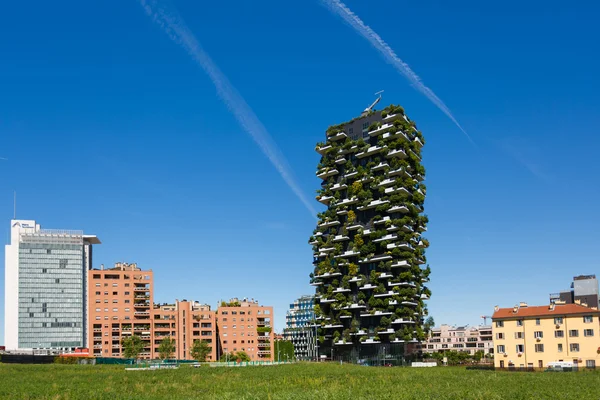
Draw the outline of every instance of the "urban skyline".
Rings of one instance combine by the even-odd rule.
[[[300,191],[310,199],[319,183],[313,172],[319,156],[311,151],[330,123],[355,118],[373,99],[373,93],[383,89],[384,103],[401,103],[427,136],[428,195],[425,207],[430,218],[428,262],[433,266],[429,312],[440,323],[477,325],[494,305],[511,306],[515,300],[544,305],[550,292],[561,290],[576,274],[597,274],[596,232],[598,188],[591,184],[600,170],[595,157],[598,98],[597,56],[587,50],[595,45],[588,30],[594,14],[561,3],[560,21],[573,27],[566,32],[556,32],[556,19],[548,3],[519,4],[519,13],[500,12],[486,4],[466,2],[431,10],[420,4],[385,4],[386,12],[355,1],[346,3],[442,99],[476,144],[475,148],[442,112],[406,83],[366,39],[314,1],[291,7],[281,4],[216,4],[205,10],[201,5],[183,1],[178,5],[188,27],[266,128],[284,157]],[[35,219],[50,227],[72,227],[97,234],[104,242],[94,254],[97,264],[129,259],[154,270],[163,285],[156,293],[158,303],[185,296],[216,304],[219,299],[243,295],[256,297],[274,306],[279,329],[289,301],[308,292],[306,277],[311,251],[305,240],[314,227],[314,219],[215,93],[211,79],[134,4],[103,4],[96,8],[70,1],[60,5],[42,4],[33,15],[25,4],[9,3],[2,33],[16,40],[0,44],[7,61],[0,66],[1,106],[0,131],[0,220],[7,222],[13,216],[13,190],[17,191],[17,217]],[[559,183],[566,192],[578,193],[577,212],[564,212],[564,199],[555,191]],[[403,37],[389,21],[393,15],[409,15]],[[247,33],[212,35],[230,23]],[[212,282],[201,297],[196,294],[198,282]],[[310,33],[295,28],[306,19],[312,22]],[[227,274],[239,278],[224,285],[216,284]],[[431,26],[432,35],[418,35],[424,25]],[[567,53],[557,61],[555,55],[557,45]],[[323,206],[314,201],[311,206],[321,211]]]

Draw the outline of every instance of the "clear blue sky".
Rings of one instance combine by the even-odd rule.
[[[444,114],[408,84],[365,40],[316,1],[237,1],[203,3],[181,0],[174,3],[196,37],[258,116],[289,162],[301,190],[312,199],[321,182],[313,175],[320,156],[313,150],[329,125],[353,118],[372,101],[374,92],[385,88],[382,104],[401,103],[428,139],[423,158],[427,170],[431,281],[430,313],[438,323],[478,324],[480,315],[490,315],[494,305],[511,306],[518,301],[545,304],[549,292],[567,288],[573,274],[598,273],[598,233],[600,90],[598,43],[600,6],[592,2],[508,1],[501,4],[476,1],[443,2],[347,1],[347,5],[378,33],[445,103],[478,146],[473,146]],[[7,236],[14,189],[18,194],[17,217],[35,219],[45,227],[79,229],[98,235],[103,242],[94,252],[96,266],[124,260],[155,270],[155,299],[161,302],[187,298],[214,304],[220,299],[248,296],[277,307],[276,330],[281,329],[287,304],[300,295],[314,292],[308,283],[312,256],[307,240],[316,222],[217,96],[213,84],[202,69],[145,14],[139,3],[131,1],[6,2],[0,17],[0,130],[0,173],[0,220]]]

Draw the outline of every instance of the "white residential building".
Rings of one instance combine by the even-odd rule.
[[[480,350],[487,354],[493,354],[493,347],[492,326],[477,326],[479,327],[441,325],[441,327],[433,328],[430,335],[427,340],[423,345],[423,351],[429,353],[449,351],[453,350],[465,352],[472,354]]]

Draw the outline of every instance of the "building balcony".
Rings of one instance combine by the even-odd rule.
[[[351,172],[350,172],[344,175],[343,176],[344,179],[349,179],[359,174],[358,173],[357,171],[353,171]]]
[[[324,168],[317,172],[316,176],[321,179],[323,179],[327,178],[331,176],[337,175],[339,172],[337,169],[333,168]]]
[[[402,187],[394,188],[395,187],[390,187],[385,189],[385,194],[399,194],[410,195],[410,193],[406,188]]]
[[[403,231],[409,233],[414,232],[414,230],[411,226],[407,225],[403,225],[402,228]]]
[[[401,318],[399,318],[392,321],[392,324],[415,324],[415,321],[410,320]]]
[[[391,328],[388,328],[388,329],[376,332],[380,335],[383,334],[395,334],[395,330]]]
[[[314,282],[309,284],[312,286],[316,286],[314,287],[318,286],[323,285],[323,282]]]
[[[397,157],[402,159],[406,158],[406,152],[402,149],[398,149],[396,150],[392,150],[385,156],[388,158]]]
[[[387,200],[383,200],[377,199],[379,200],[375,200],[371,201],[368,205],[358,207],[358,210],[362,211],[365,210],[377,207],[377,206],[389,203],[389,201]]]
[[[347,138],[347,134],[344,132],[339,132],[335,134],[332,135],[327,138],[331,141],[338,141]]]
[[[407,207],[403,205],[401,206],[394,206],[387,210],[387,213],[397,213],[395,212],[404,213],[408,213],[409,211]]]
[[[332,303],[336,301],[335,299],[320,298],[319,301],[319,303],[324,304]]]
[[[395,170],[391,171],[388,172],[388,176],[396,176],[403,175],[409,178],[412,178],[411,174],[407,172],[405,168],[403,167],[402,167]]]
[[[394,276],[392,274],[386,272],[382,273],[379,277],[381,279],[393,278]]]
[[[335,248],[333,247],[326,247],[328,248],[323,248],[318,250],[320,254],[321,253],[329,253],[335,250]]]
[[[350,315],[342,315],[338,317],[341,319],[350,319],[353,317]]]
[[[396,179],[385,178],[382,182],[377,185],[378,187],[382,187],[394,185],[396,181]]]
[[[351,290],[349,289],[339,287],[337,288],[333,291],[334,294],[341,293],[351,292]]]
[[[335,205],[339,206],[345,206],[358,203],[358,201],[359,201],[357,197],[353,197],[349,199],[347,198],[342,200]]]
[[[363,317],[381,317],[391,315],[394,313],[390,312],[376,311],[373,313],[361,313],[360,316]]]
[[[316,152],[322,155],[325,155],[326,152],[332,148],[332,146],[330,145],[327,145],[323,146],[317,146],[315,149]]]
[[[408,301],[402,301],[401,303],[402,305],[411,306],[417,306],[418,304],[414,302]]]
[[[379,127],[370,131],[369,130],[369,135],[372,137],[379,135],[386,132],[389,132],[390,129],[394,128],[394,125],[390,123],[384,123]]]
[[[338,341],[333,343],[333,345],[338,346],[347,345],[351,345],[354,344],[350,341],[346,341],[348,342],[341,340]]]
[[[391,267],[392,268],[410,268],[410,264],[405,260],[401,260],[403,261],[398,261],[392,264]]]
[[[334,197],[332,196],[316,196],[315,199],[319,202],[325,205],[328,205]]]
[[[384,133],[382,137],[383,139],[387,139],[396,138],[400,137],[408,141],[409,140],[407,136],[402,131],[398,130],[396,132],[392,132]]]
[[[343,157],[338,157],[335,161],[335,163],[339,165],[344,164],[348,161],[347,160],[346,158],[342,156]]]
[[[381,219],[373,222],[374,225],[379,225],[384,224],[388,221],[392,221],[391,220],[389,216],[386,216]]]
[[[364,305],[360,305],[356,303],[354,303],[349,306],[348,306],[341,308],[347,310],[358,309],[366,309],[366,306]]]
[[[361,329],[361,330],[357,331],[359,332],[354,333],[350,333],[351,336],[365,336],[369,334],[365,331]]]
[[[100,328],[95,328],[94,327],[93,332],[100,332],[103,330]]]
[[[334,220],[332,221],[327,221],[322,223],[318,225],[320,229],[321,228],[326,228],[334,226],[340,225],[340,221]]]
[[[340,258],[347,258],[357,256],[361,253],[353,250],[348,250],[350,251],[346,251],[340,255],[335,256],[333,257],[337,259]]]
[[[340,242],[344,241],[349,240],[349,237],[344,235],[337,235],[333,238],[333,242]]]
[[[412,250],[413,248],[412,246],[405,242],[401,242],[399,243],[392,243],[387,245],[387,249],[393,249],[397,248],[401,250]]]
[[[150,312],[148,311],[134,311],[134,315],[145,316],[151,315],[150,314]]]
[[[381,238],[373,240],[373,242],[378,243],[376,242],[388,241],[397,239],[397,235],[392,234],[388,234],[386,235],[381,237]]]
[[[396,295],[396,293],[392,291],[388,291],[387,293],[375,294],[374,297],[382,298],[385,297],[391,297],[395,295]]]
[[[373,340],[375,339],[370,338],[363,341],[360,343],[363,345],[374,344],[378,344],[382,342],[378,341]]]
[[[420,297],[420,299],[424,300],[428,300],[430,299],[428,295],[424,294],[421,294]]]
[[[391,287],[397,287],[395,286],[404,287],[410,287],[415,288],[416,286],[415,284],[408,282],[388,282],[388,286]]]
[[[384,168],[389,168],[389,164],[386,162],[380,162],[378,165],[374,166],[371,170],[375,172],[381,170],[386,169]]]
[[[347,189],[347,185],[342,183],[335,183],[331,188],[332,191]]]
[[[355,276],[348,281],[350,283],[355,283],[355,282],[357,283],[363,280],[361,279],[363,278],[360,278],[356,276]]]
[[[323,326],[324,329],[335,329],[341,328],[345,327],[341,324],[328,324]]]
[[[363,158],[377,153],[381,151],[386,147],[384,146],[379,146],[375,145],[370,147],[366,150],[362,152],[356,154],[356,157],[359,158]]]
[[[359,263],[368,263],[373,262],[384,261],[392,259],[392,255],[382,254],[381,255],[377,255],[372,258],[368,258],[361,260],[359,260]]]
[[[323,279],[330,278],[343,275],[339,272],[335,272],[331,273],[328,272],[320,275],[315,275],[314,278],[318,278]]]
[[[378,287],[369,283],[361,287],[359,287],[359,290],[372,290]]]

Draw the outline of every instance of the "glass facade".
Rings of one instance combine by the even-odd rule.
[[[294,352],[297,359],[304,360],[315,360],[317,357],[317,347],[315,331],[314,296],[302,296],[292,304],[291,303],[286,315],[286,327],[283,333],[285,339],[291,341],[294,347]]]
[[[38,234],[22,235],[19,245],[19,279],[18,336],[19,348],[66,348],[85,347],[85,325],[86,321],[85,306],[85,256],[83,234]]]

